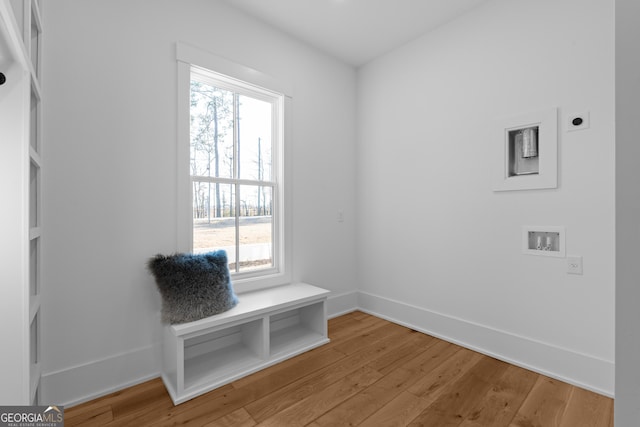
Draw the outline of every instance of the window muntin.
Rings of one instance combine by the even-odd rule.
[[[278,272],[282,262],[279,258],[281,241],[280,234],[282,213],[277,202],[280,192],[277,169],[281,163],[278,156],[281,152],[283,96],[196,68],[192,68],[190,86],[190,169],[192,192],[192,251],[203,252],[224,248],[228,253],[230,270],[237,278],[256,276]]]

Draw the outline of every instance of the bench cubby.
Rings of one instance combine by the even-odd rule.
[[[163,381],[174,403],[178,404],[240,378],[328,342],[326,301],[329,291],[302,282],[238,295],[239,304],[229,311],[197,321],[174,325],[164,325]]]
[[[269,348],[271,357],[288,353],[296,348],[304,347],[326,338],[326,326],[324,302],[319,302],[307,305],[272,314],[269,319],[270,344]]]

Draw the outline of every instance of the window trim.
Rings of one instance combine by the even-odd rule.
[[[190,83],[192,70],[201,75],[199,70],[207,71],[211,70],[216,76],[242,82],[246,87],[267,93],[281,93],[283,101],[279,103],[282,117],[280,132],[282,136],[282,142],[274,159],[273,173],[278,175],[276,179],[278,191],[273,196],[281,215],[274,230],[274,249],[277,253],[278,264],[273,268],[255,272],[233,273],[232,278],[235,290],[239,293],[291,283],[292,271],[292,235],[291,182],[290,145],[291,125],[290,114],[292,101],[290,88],[267,75],[255,70],[182,43],[177,43],[176,52],[178,70],[178,105],[176,157],[177,161],[177,235],[176,247],[177,252],[190,252],[192,248],[192,204],[190,162]]]

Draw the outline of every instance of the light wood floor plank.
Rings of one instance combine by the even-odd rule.
[[[427,335],[417,332],[412,331],[408,338],[401,343],[394,351],[390,352],[385,356],[377,359],[369,363],[369,366],[379,371],[385,375],[394,370],[402,366],[406,363],[414,358],[418,354],[433,345],[441,341]]]
[[[337,326],[332,326],[332,323],[329,323],[329,337],[333,345],[349,339],[358,334],[369,329],[385,325],[386,321],[382,319],[372,316],[366,316],[368,317],[358,319],[354,318],[349,319],[349,321],[344,323],[335,322]]]
[[[159,377],[156,385],[151,382],[144,383],[137,387],[134,387],[131,393],[126,396],[121,395],[114,399],[111,404],[114,417],[116,419],[127,417],[130,414],[140,414],[140,409],[153,407],[155,410],[164,409],[173,405],[167,391],[162,389],[165,387]],[[162,388],[157,386],[162,384]],[[221,389],[218,393],[222,392]]]
[[[88,408],[76,411],[65,411],[65,424],[70,425],[97,426],[102,426],[114,420],[111,405],[107,404],[103,405],[95,406],[93,405]]]
[[[260,387],[260,383],[265,381],[272,382],[273,378],[277,377],[281,388],[287,384],[287,379],[291,382],[297,380],[302,376],[308,375],[327,367],[342,360],[347,355],[330,348],[323,349],[319,348],[302,354],[295,358],[289,359],[258,372],[254,374],[237,380],[232,383],[234,388],[239,389],[245,387],[253,386]]]
[[[393,337],[402,336],[402,341],[406,340],[411,333],[411,330],[402,326],[389,323],[378,325],[364,330],[357,336],[335,345],[331,346],[338,351],[348,354],[352,354],[360,350],[363,344],[383,340],[389,337]]]
[[[190,400],[178,406],[174,406],[160,379],[155,379],[65,410],[66,426],[150,426],[225,427],[283,426],[338,427],[351,425],[385,427],[412,425],[478,427],[613,427],[613,400],[505,363],[461,347],[361,312],[354,312],[329,320],[330,343]]]
[[[254,427],[257,423],[252,418],[248,412],[243,408],[241,408],[217,420],[204,424],[203,427]]]
[[[538,377],[538,375],[530,371],[511,365],[506,371],[497,381],[495,385],[490,389],[476,406],[468,418],[460,424],[460,427],[504,427],[509,426],[519,408],[533,387]]]
[[[450,355],[446,361],[431,371],[426,373],[407,390],[417,396],[433,400],[438,397],[443,390],[458,379],[467,372],[484,357],[480,354],[467,349],[461,348],[456,346],[457,350],[454,354]]]
[[[586,427],[607,426],[608,422],[613,419],[613,400],[577,387],[573,387],[571,396],[567,404],[567,407],[560,423],[561,427],[571,427],[575,426]]]
[[[557,427],[561,425],[563,415],[573,387],[571,385],[543,376],[539,376],[534,386],[522,405],[511,424],[512,427]]]
[[[444,393],[431,405],[410,423],[409,426],[424,426],[455,427],[460,425],[471,413],[484,394],[490,389],[493,379],[502,375],[507,369],[509,365],[504,362],[484,356],[480,361],[454,383],[449,385]]]
[[[375,316],[370,315],[361,311],[355,311],[350,314],[355,318],[361,320],[370,318]]]
[[[403,390],[400,394],[358,425],[361,427],[402,427],[406,426],[420,414],[424,409],[428,407],[431,401],[427,399],[415,396],[416,395]]]
[[[393,351],[405,337],[401,334],[393,334],[385,339],[368,340],[361,337],[354,338],[360,345],[359,350],[335,363],[308,375],[301,375],[299,380],[269,394],[247,405],[248,412],[259,422],[266,419],[313,394],[327,387],[360,368]]]
[[[371,384],[381,378],[382,374],[372,369],[365,366],[326,388],[279,412],[266,420],[257,425],[261,427],[279,427],[286,426],[291,427],[307,425],[341,402],[361,391]]]
[[[362,426],[391,425],[407,425],[432,404],[452,383],[458,379],[483,358],[479,354],[449,343],[450,349],[455,350],[453,354],[446,354],[446,360],[430,371],[425,373],[417,378],[415,383],[409,387],[395,399],[383,406],[375,413],[363,422]],[[394,414],[398,412],[402,414],[399,421],[394,419]],[[403,409],[403,402],[407,402],[407,407]]]
[[[319,425],[332,427],[337,425],[350,426],[357,425],[379,409],[383,405],[390,401],[400,393],[416,382],[424,372],[428,372],[445,361],[447,357],[457,351],[456,346],[441,341],[421,352],[416,355],[402,367],[398,368],[385,376],[377,382],[351,398],[343,402],[335,408],[325,414],[316,421]]]

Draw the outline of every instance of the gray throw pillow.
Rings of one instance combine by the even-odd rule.
[[[228,267],[227,255],[224,249],[202,254],[178,254],[166,256],[159,254],[149,260],[148,267],[155,278],[156,284],[162,297],[162,318],[163,322],[172,324],[183,323],[197,320],[227,311],[237,305],[238,299],[233,290]]]

